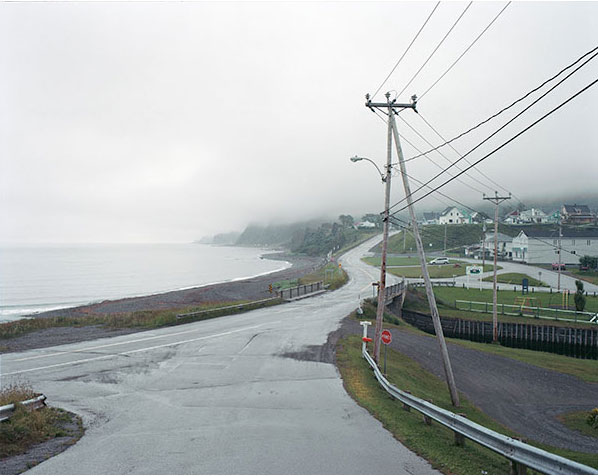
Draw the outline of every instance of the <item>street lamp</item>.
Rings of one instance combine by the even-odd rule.
[[[356,155],[350,158],[351,162],[356,162],[364,160],[369,162],[375,167],[379,174],[383,183],[387,182],[386,181],[386,178],[376,163],[370,159],[365,157],[360,157]]]
[[[382,182],[385,183],[385,202],[383,216],[383,235],[381,259],[381,267],[380,280],[378,288],[378,299],[374,340],[374,358],[377,363],[379,360],[383,317],[385,305],[386,265],[389,229],[390,188],[392,167],[391,156],[389,152],[386,167],[386,175],[384,175],[376,163],[369,158],[356,156],[349,158],[353,162],[357,162],[363,160],[367,161],[374,165],[380,175]]]

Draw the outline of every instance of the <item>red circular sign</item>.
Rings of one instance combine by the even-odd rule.
[[[387,345],[391,343],[392,339],[392,336],[389,330],[383,330],[381,335],[381,339],[383,343]]]

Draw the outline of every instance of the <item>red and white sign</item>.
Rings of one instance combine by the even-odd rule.
[[[383,343],[387,345],[391,343],[392,339],[392,336],[389,330],[383,330],[381,335],[381,339]]]

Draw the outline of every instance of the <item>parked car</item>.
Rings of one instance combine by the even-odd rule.
[[[449,264],[449,259],[446,257],[438,257],[431,260],[429,264],[436,264],[440,265],[445,264]]]
[[[566,270],[566,267],[564,263],[558,264],[560,263],[552,263],[552,269],[554,270],[558,270],[560,265],[560,269],[562,270]]]

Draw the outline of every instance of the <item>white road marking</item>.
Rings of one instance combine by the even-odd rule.
[[[125,356],[136,353],[165,347],[174,346],[186,343],[228,335],[264,326],[266,324],[261,324],[226,332],[204,336],[192,339],[159,345],[115,354],[83,359],[33,368],[24,370],[11,372],[2,374],[5,376],[15,375],[53,368],[54,368],[72,365],[121,356]],[[177,334],[168,334],[172,336]]]

